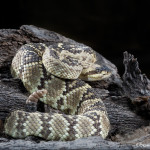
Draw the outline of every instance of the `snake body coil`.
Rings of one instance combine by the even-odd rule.
[[[59,43],[52,45],[49,47],[41,43],[36,44],[27,44],[21,47],[18,51],[12,62],[12,72],[13,76],[21,79],[24,85],[29,92],[34,96],[37,91],[45,89],[48,92],[42,97],[38,97],[43,103],[47,104],[55,109],[59,110],[64,113],[53,113],[31,112],[27,112],[20,110],[12,112],[5,122],[5,133],[15,138],[24,138],[30,135],[37,136],[47,140],[72,140],[84,137],[92,136],[96,135],[105,138],[108,134],[110,125],[106,110],[102,100],[95,95],[93,90],[90,85],[81,80],[88,80],[92,81],[99,80],[109,77],[110,75],[109,69],[105,66],[101,66],[95,63],[96,59],[94,51],[88,47],[84,46],[79,46],[73,45],[66,43]]]

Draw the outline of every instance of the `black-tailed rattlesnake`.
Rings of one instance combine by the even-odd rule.
[[[107,114],[105,107],[101,99],[95,95],[91,86],[81,80],[89,80],[91,81],[100,80],[104,78],[108,78],[111,74],[107,66],[101,66],[95,63],[96,61],[96,57],[94,51],[88,47],[84,46],[77,46],[73,44],[63,43],[57,43],[52,45],[48,47],[44,44],[40,43],[35,44],[27,44],[21,47],[18,51],[12,62],[12,72],[13,76],[21,79],[24,85],[31,95],[27,102],[33,99],[38,99],[44,103],[50,106],[63,112],[63,114],[57,113],[28,112],[20,110],[12,112],[6,121],[5,126],[5,133],[13,137],[18,138],[24,138],[30,135],[37,136],[43,138],[47,140],[73,140],[79,138],[97,135],[105,138],[109,132],[110,126],[109,120]]]

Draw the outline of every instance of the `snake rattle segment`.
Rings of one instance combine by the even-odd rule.
[[[57,43],[52,45],[48,47],[44,44],[40,43],[31,43],[23,46],[19,49],[12,62],[11,71],[13,76],[21,79],[25,87],[31,95],[30,97],[40,90],[40,91],[45,90],[47,91],[43,95],[38,97],[39,100],[55,109],[56,109],[64,113],[46,113],[35,111],[37,112],[26,112],[21,110],[13,111],[10,115],[6,120],[4,128],[5,128],[5,133],[15,138],[24,138],[28,136],[37,136],[42,138],[46,140],[63,140],[61,141],[74,140],[80,138],[92,136],[100,136],[103,138],[107,137],[110,127],[110,125],[105,106],[100,98],[95,95],[93,90],[91,86],[83,81],[94,81],[103,79],[108,78],[111,74],[110,70],[105,66],[101,66],[95,63],[96,61],[96,55],[94,51],[90,48],[82,45],[80,46],[72,44],[64,43]]]

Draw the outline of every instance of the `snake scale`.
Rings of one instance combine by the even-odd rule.
[[[103,79],[108,77],[112,74],[107,66],[101,66],[98,64],[96,64],[96,55],[94,51],[90,48],[86,46],[81,46],[73,44],[65,43],[57,43],[53,44],[48,47],[42,43],[30,43],[22,46],[18,51],[13,59],[12,63],[11,70],[13,76],[21,79],[25,87],[31,95],[28,100],[29,102],[37,99],[53,108],[58,110],[63,113],[58,113],[54,112],[46,113],[37,111],[35,112],[28,112],[21,110],[11,112],[10,116],[6,119],[4,127],[5,133],[15,138],[24,138],[28,136],[37,136],[42,138],[46,140],[60,140],[64,141],[69,140],[74,140],[80,138],[97,135],[103,137],[101,138],[106,138],[110,129],[110,125],[105,106],[104,105],[101,99],[94,94],[94,91],[90,85],[83,81],[94,81]]]

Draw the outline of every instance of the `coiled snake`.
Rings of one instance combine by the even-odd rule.
[[[35,112],[27,112],[20,110],[15,111],[10,114],[5,123],[4,130],[5,128],[5,133],[15,138],[24,138],[30,135],[40,137],[46,140],[72,140],[84,137],[92,136],[96,135],[105,138],[108,134],[110,126],[109,120],[107,114],[105,107],[101,99],[95,95],[93,90],[91,86],[82,80],[93,81],[108,78],[111,74],[109,70],[106,66],[101,66],[95,63],[96,61],[96,57],[94,52],[91,48],[84,46],[78,46],[73,44],[65,43],[57,43],[52,45],[48,47],[44,44],[40,43],[31,43],[23,46],[19,49],[12,62],[11,71],[13,76],[21,79],[25,87],[29,92],[31,94],[27,102],[38,99],[44,103],[47,104],[53,108],[59,110],[64,113],[57,113],[49,112],[51,113]]]

